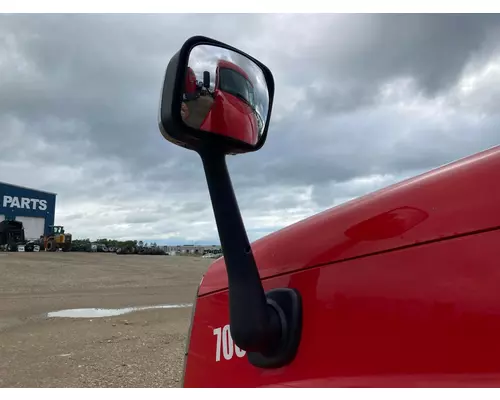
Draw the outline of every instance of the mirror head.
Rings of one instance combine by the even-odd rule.
[[[204,37],[199,36],[189,39],[171,60],[166,71],[159,112],[159,123],[160,131],[166,139],[184,147],[199,151],[206,147],[229,154],[241,153],[255,151],[262,147],[266,139],[271,112],[274,93],[274,81],[270,70],[252,57],[223,43]]]

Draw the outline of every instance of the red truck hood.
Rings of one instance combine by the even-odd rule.
[[[251,144],[256,144],[258,139],[258,129],[256,117],[251,107],[241,100],[229,93],[218,90],[216,94],[214,103],[210,111],[200,128],[200,129],[216,133],[238,139]]]
[[[253,243],[252,247],[262,279],[303,269],[424,243],[495,228],[500,226],[500,213],[498,203],[500,199],[500,185],[490,183],[500,181],[500,146],[457,161],[429,172],[356,199],[313,216],[269,235]],[[204,277],[198,292],[200,296],[227,288],[227,278],[223,257],[211,265]]]

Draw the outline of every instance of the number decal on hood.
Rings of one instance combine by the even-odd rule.
[[[221,352],[224,359],[227,360],[232,360],[234,353],[239,358],[245,357],[246,351],[241,349],[234,343],[230,333],[230,326],[226,324],[223,328],[219,327],[213,330],[213,335],[216,336],[216,350],[215,359],[218,363],[221,359]]]

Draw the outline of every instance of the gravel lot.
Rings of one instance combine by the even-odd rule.
[[[192,303],[199,283],[211,260],[192,257],[170,256],[118,256],[114,254],[62,253],[0,253],[0,387],[177,387],[181,385],[185,341],[191,313],[190,308],[144,310],[113,317],[71,318],[48,318],[47,313],[59,310],[81,308],[117,308],[166,304]]]

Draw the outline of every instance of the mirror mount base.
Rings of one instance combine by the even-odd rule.
[[[300,294],[296,289],[286,288],[279,288],[270,290],[266,293],[267,303],[278,309],[281,321],[282,331],[282,335],[276,347],[269,352],[248,352],[247,355],[249,362],[256,367],[261,368],[280,368],[292,362],[296,355],[300,343],[302,327],[302,300]]]

